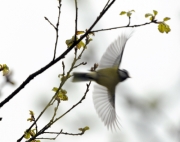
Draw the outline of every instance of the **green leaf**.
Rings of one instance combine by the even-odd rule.
[[[29,139],[31,137],[30,133],[25,131],[24,133],[24,137],[25,139]]]
[[[131,10],[130,12],[135,12],[135,10]]]
[[[61,100],[66,101],[68,100],[68,96],[66,95],[67,93],[67,91],[62,89],[58,92],[57,97],[57,98]],[[54,87],[53,90],[54,91],[56,92],[58,88]]]
[[[127,16],[129,17],[133,14],[131,12],[127,12]]]
[[[51,90],[55,92],[59,89],[56,87],[55,87]]]
[[[120,15],[123,15],[127,13],[128,12],[122,11],[121,11]]]
[[[94,39],[90,38],[85,42],[88,44]]]
[[[67,93],[67,91],[62,89],[61,88],[61,93],[64,95],[68,94]]]
[[[9,67],[5,64],[3,64],[1,65],[0,63],[0,71],[2,71],[3,75],[4,76],[8,75],[9,71]]]
[[[29,111],[31,116],[34,116],[34,112],[30,110]]]
[[[83,128],[85,131],[91,129],[87,126]]]
[[[170,27],[168,26],[170,25],[165,24],[165,32],[168,33],[171,31]]]
[[[152,14],[149,13],[145,14],[145,16],[146,18],[150,16],[154,16]]]
[[[84,31],[78,31],[77,30],[76,35],[79,35],[84,33]]]
[[[80,131],[85,132],[85,131],[91,129],[87,126],[83,128],[79,128]]]
[[[156,10],[153,10],[154,15],[155,17],[158,13]]]
[[[36,133],[34,128],[32,131],[31,129],[31,136],[34,136]]]
[[[32,118],[29,118],[26,120],[31,122],[35,120]]]
[[[153,21],[155,17],[153,16],[152,15],[149,19],[151,20],[149,21]]]
[[[158,26],[158,30],[162,33],[167,32],[165,33],[169,33],[171,30],[169,26],[170,25],[168,25],[165,23],[160,23]]]
[[[158,28],[159,32],[164,33],[165,29],[163,22],[162,24],[161,22],[158,26]]]
[[[163,20],[164,22],[170,20],[170,18],[169,17],[165,17]]]
[[[75,38],[73,35],[72,38],[68,40],[66,40],[66,44],[69,48],[74,42]],[[80,41],[76,46],[79,50],[80,48],[85,46],[84,42],[82,41]],[[79,34],[80,34],[84,31],[79,31],[78,35]],[[78,40],[78,38],[75,39]]]
[[[82,41],[80,41],[76,46],[79,50],[80,48],[85,46],[84,42]]]
[[[70,47],[73,43],[75,39],[75,37],[73,35],[72,38],[67,40],[66,39],[66,43],[67,47]]]

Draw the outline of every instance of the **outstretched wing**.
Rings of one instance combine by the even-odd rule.
[[[119,128],[119,126],[118,117],[115,110],[115,89],[114,87],[114,92],[110,94],[106,87],[101,86],[97,84],[94,86],[93,99],[94,105],[97,112],[99,116],[104,123],[108,128],[108,129],[111,128],[111,130]],[[126,43],[131,36],[134,30],[132,29],[126,29],[118,38],[118,39],[113,42],[107,49],[105,53],[103,55],[100,61],[99,67],[100,69],[105,68],[110,68],[114,66],[120,67],[119,66],[121,62],[124,50]]]
[[[134,29],[130,28],[132,29],[125,29],[119,37],[112,43],[110,45],[105,52],[102,57],[100,61],[99,66],[100,69],[104,68],[108,68],[114,66],[120,67],[119,66],[121,62],[122,58],[126,43],[128,40],[132,35],[134,31]]]
[[[119,126],[120,124],[118,120],[118,117],[115,111],[115,101],[114,103],[115,99],[115,95],[109,94],[109,93],[106,87],[101,86],[97,84],[94,86],[93,99],[94,105],[99,116],[104,123],[107,128],[112,130],[116,130],[118,128],[119,130]]]

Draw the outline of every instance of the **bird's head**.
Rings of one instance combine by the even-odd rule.
[[[130,78],[128,71],[124,69],[120,70],[119,68],[118,72],[120,76],[121,80],[121,82],[127,79],[128,78]]]

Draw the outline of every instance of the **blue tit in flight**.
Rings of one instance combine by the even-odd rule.
[[[111,130],[119,128],[119,123],[115,108],[115,93],[116,85],[130,77],[128,71],[124,69],[119,69],[121,62],[124,50],[127,42],[132,35],[134,30],[132,29],[125,29],[121,34],[118,38],[118,39],[111,43],[103,55],[98,66],[99,70],[88,73],[83,73],[77,72],[73,73],[74,77],[73,78],[73,82],[86,81],[94,81],[97,83],[94,87],[93,96],[93,100],[95,108],[99,116],[104,123],[108,128],[108,129],[111,128]]]

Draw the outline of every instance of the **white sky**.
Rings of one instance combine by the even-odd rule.
[[[62,127],[64,131],[72,132],[76,133],[79,127],[90,126],[90,130],[85,135],[76,137],[66,136],[61,136],[55,141],[68,141],[89,142],[93,141],[104,142],[131,142],[151,142],[149,141],[158,142],[176,142],[176,138],[172,139],[167,133],[169,127],[173,126],[178,127],[180,115],[179,107],[180,61],[180,31],[180,5],[178,0],[171,1],[169,0],[152,0],[148,1],[140,0],[129,0],[123,1],[117,0],[111,8],[101,20],[94,29],[99,29],[125,25],[128,23],[126,16],[119,16],[120,11],[136,10],[132,17],[132,24],[139,24],[149,21],[143,17],[145,13],[150,13],[153,9],[158,11],[157,19],[161,20],[166,16],[172,19],[167,22],[170,26],[172,30],[169,34],[160,34],[157,29],[157,25],[151,25],[139,28],[127,45],[121,67],[128,70],[132,78],[118,86],[117,92],[120,92],[122,96],[127,94],[132,98],[137,99],[143,107],[147,106],[142,109],[154,118],[148,123],[144,119],[146,118],[139,108],[134,107],[134,112],[126,107],[126,101],[120,96],[117,97],[118,106],[117,110],[120,117],[122,126],[121,132],[113,134],[105,128],[94,110],[91,94],[92,88],[85,101],[60,121],[58,128],[54,129],[58,132]],[[20,0],[12,1],[0,0],[0,15],[1,19],[0,28],[0,64],[6,63],[13,72],[13,79],[16,83],[16,87],[7,86],[3,88],[0,100],[2,100],[24,81],[29,75],[42,67],[52,60],[55,40],[55,32],[48,22],[44,20],[44,16],[48,17],[51,22],[56,23],[57,17],[57,0],[34,0],[28,1]],[[4,117],[0,124],[0,141],[4,142],[16,141],[30,124],[26,120],[29,116],[29,110],[33,110],[37,116],[53,93],[51,90],[54,86],[58,86],[59,81],[57,77],[61,72],[61,61],[55,65],[34,79],[14,98],[0,110],[0,116]],[[76,70],[88,70],[94,62],[98,62],[109,44],[116,39],[121,30],[111,30],[113,31],[97,32],[85,55],[85,59],[89,58],[88,66]],[[62,8],[60,25],[59,42],[57,56],[66,50],[65,40],[71,38],[74,33],[74,4],[72,0],[62,0]],[[102,8],[107,0],[78,0],[79,7],[78,24],[78,30],[85,30],[93,23]],[[65,87],[66,90],[70,86],[72,89],[68,91],[69,101],[62,103],[59,113],[63,112],[78,101],[83,94],[85,87],[85,83],[75,84],[68,83]],[[165,113],[168,119],[164,119],[159,113],[148,108],[147,102],[159,98],[161,101],[160,113]],[[39,124],[41,128],[48,120],[48,117],[52,112],[50,109]],[[69,67],[74,52],[71,52],[65,60],[66,67]],[[155,134],[149,134],[152,128]],[[79,126],[73,126],[75,122]],[[117,140],[111,139],[117,136]],[[148,135],[152,137],[155,139],[148,138]],[[138,134],[137,130],[140,132],[145,132]],[[73,89],[77,90],[75,94]],[[133,124],[140,124],[136,126]]]

